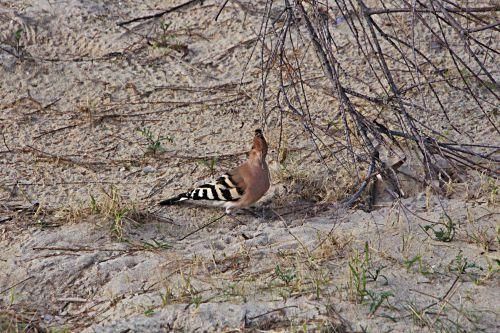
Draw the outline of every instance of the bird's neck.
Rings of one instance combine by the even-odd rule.
[[[264,170],[268,169],[267,168],[267,164],[265,160],[265,156],[263,156],[262,152],[258,151],[251,151],[248,162],[250,164],[258,167]]]

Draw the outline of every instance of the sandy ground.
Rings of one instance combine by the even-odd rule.
[[[409,197],[395,203],[382,199],[374,212],[343,208],[331,198],[342,198],[342,188],[312,153],[313,145],[291,116],[283,121],[290,162],[284,169],[278,153],[279,118],[271,113],[266,119],[259,110],[260,64],[256,42],[263,6],[231,1],[215,22],[219,4],[211,1],[121,28],[117,23],[181,4],[173,1],[1,1],[0,5],[0,158],[0,331],[99,332],[214,331],[312,331],[347,332],[498,331],[500,306],[499,265],[498,181],[473,174],[466,181],[450,184],[448,196],[438,196],[413,183],[404,183]],[[234,218],[226,217],[184,239],[190,232],[223,214],[219,209],[182,206],[158,210],[154,203],[234,166],[246,156],[254,128],[265,127],[271,150],[269,160],[273,175],[273,188],[252,210],[240,213]],[[471,111],[469,115],[450,114],[463,130],[464,140],[482,139],[493,144],[499,140],[480,114]],[[332,100],[319,93],[309,102],[318,109],[317,122],[333,117]],[[473,110],[473,102],[443,91],[443,99],[451,109]],[[362,72],[364,66],[346,49],[338,56]],[[337,34],[347,34],[347,27],[339,21]],[[436,123],[444,120],[437,115],[425,120]]]

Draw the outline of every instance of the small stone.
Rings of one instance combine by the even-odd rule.
[[[42,315],[43,322],[44,321],[48,323],[52,322],[54,319],[55,318],[51,315],[49,314],[46,314]]]
[[[157,170],[153,167],[148,165],[149,166],[144,167],[143,170],[144,173],[152,173],[156,171]]]

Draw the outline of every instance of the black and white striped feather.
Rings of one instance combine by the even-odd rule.
[[[244,195],[244,190],[240,187],[238,187],[232,176],[229,174],[224,174],[213,182],[204,184],[192,190],[162,201],[159,204],[163,206],[168,205],[172,205],[185,200],[204,200],[215,203],[223,203],[231,201],[237,201]]]

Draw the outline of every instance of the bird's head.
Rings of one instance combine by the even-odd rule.
[[[266,155],[267,155],[268,147],[266,140],[261,129],[256,129],[252,147],[250,154],[251,157],[254,154],[261,157],[263,159],[265,159]]]

